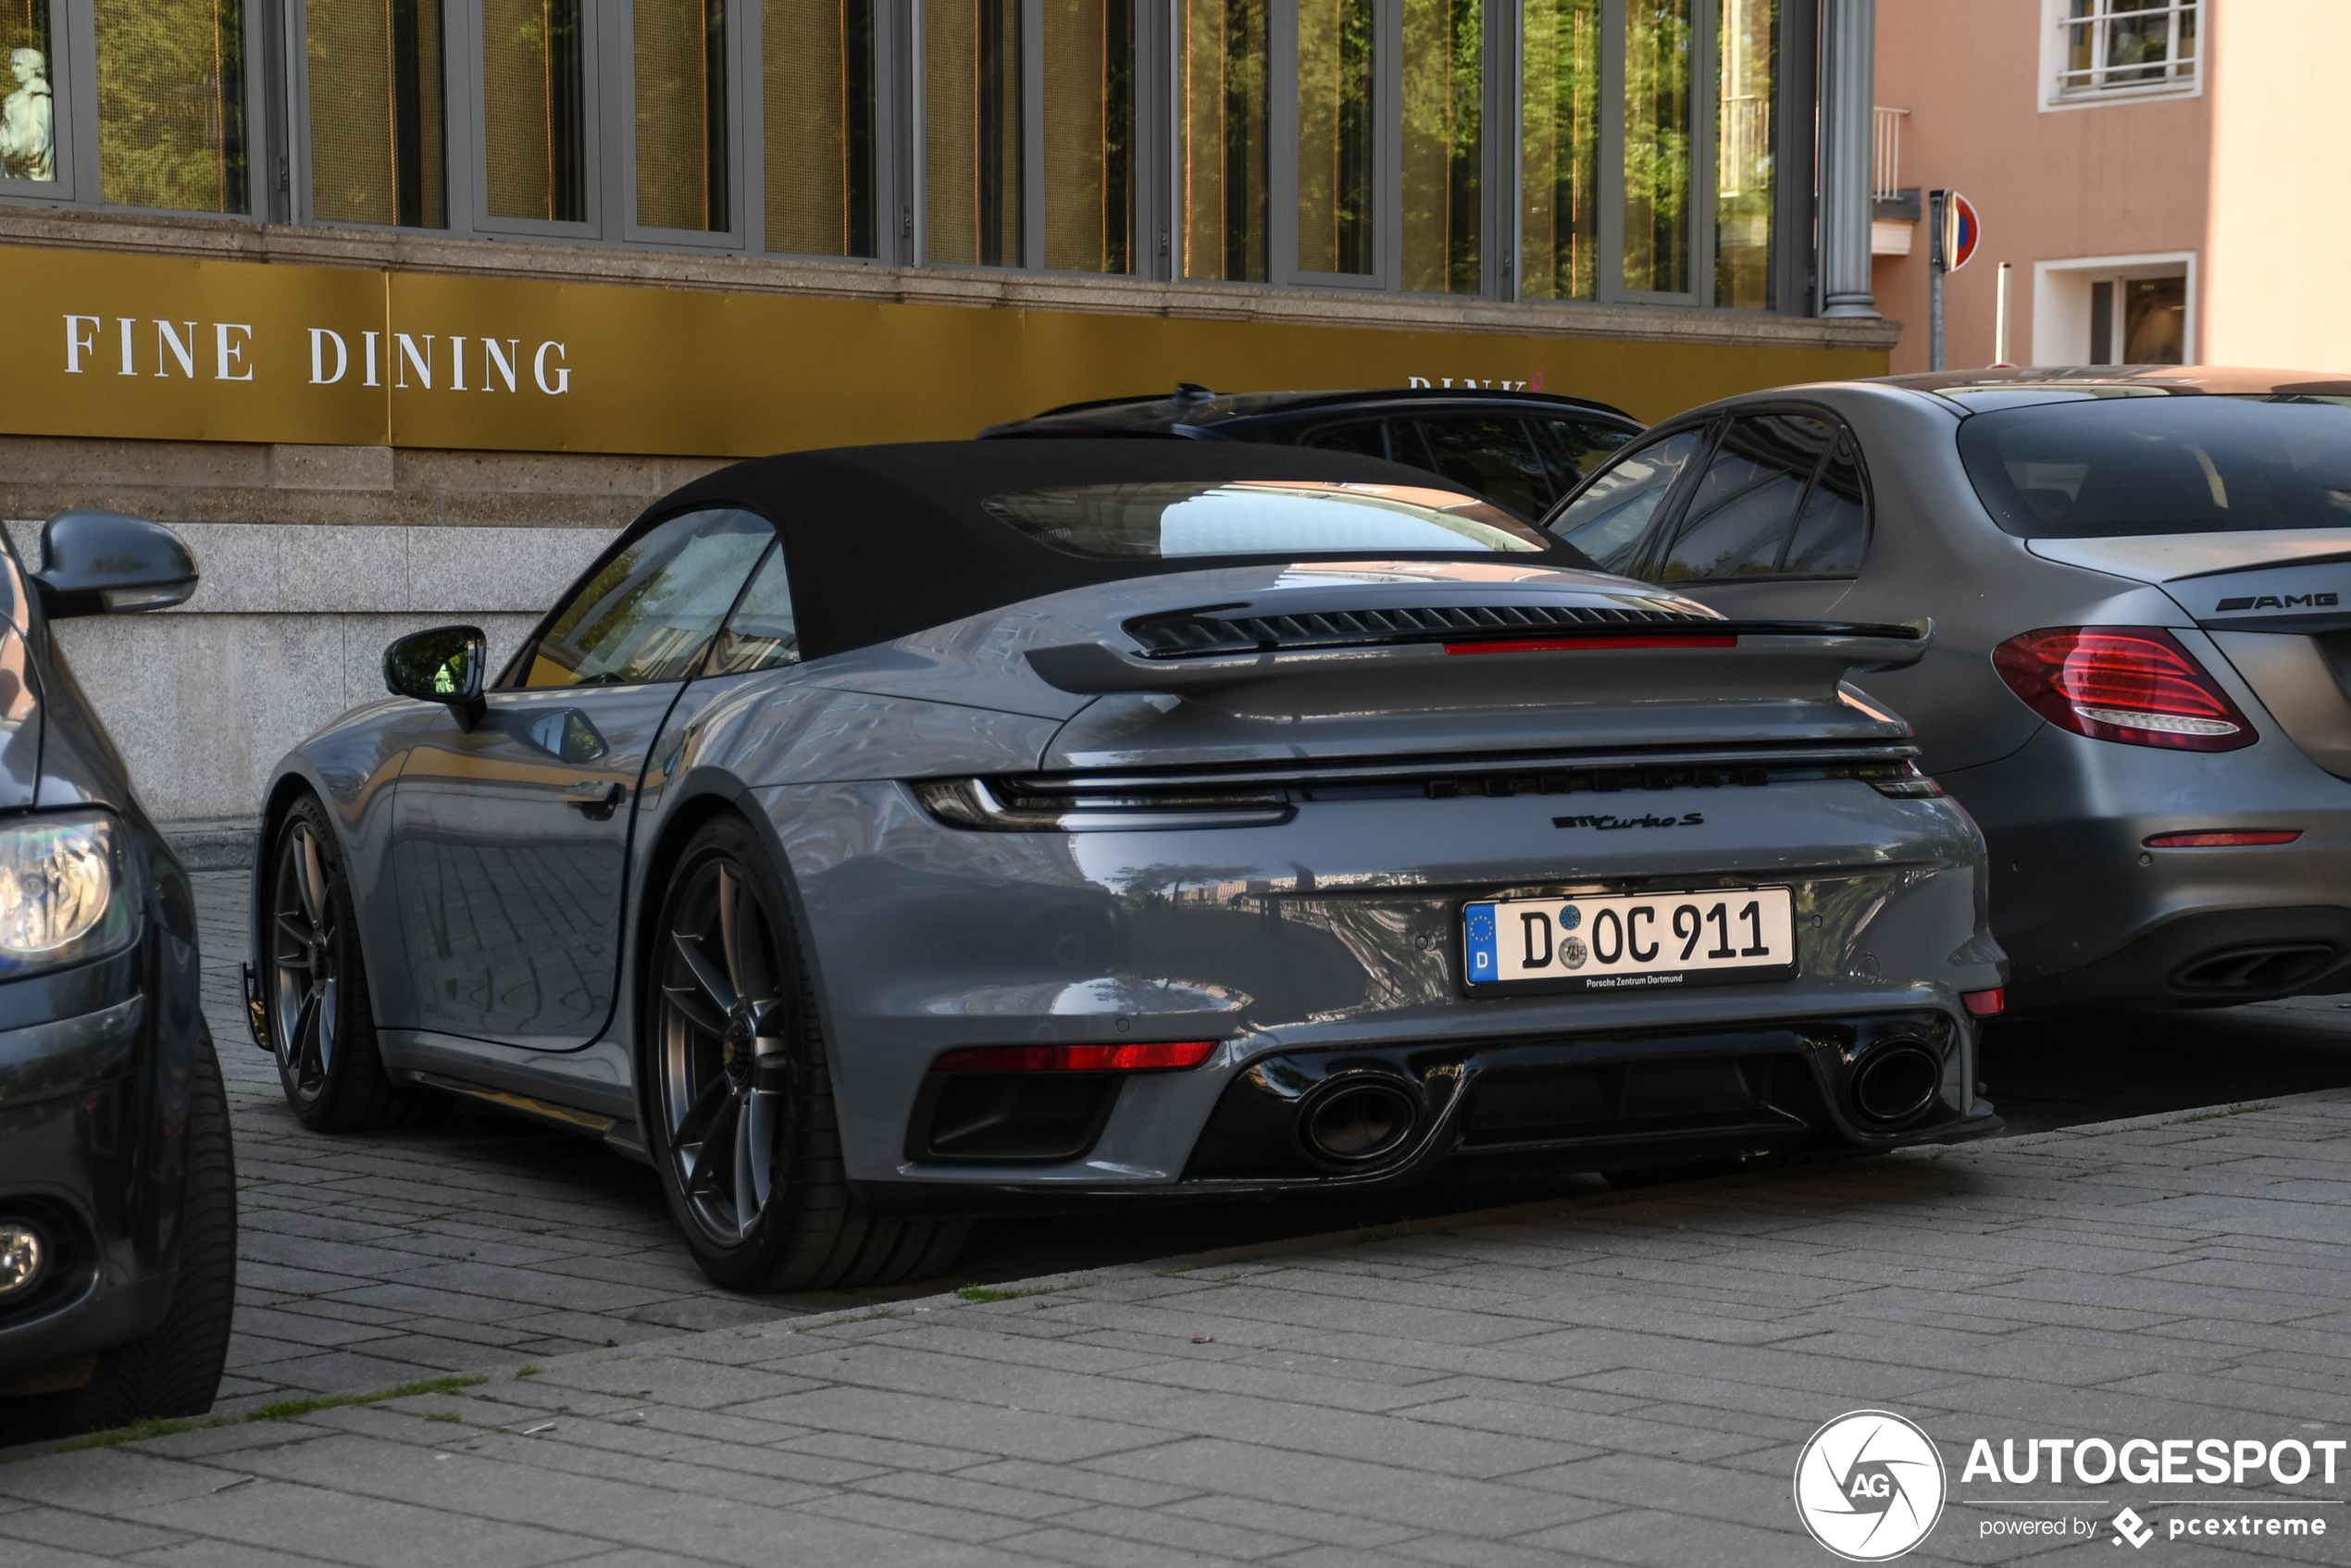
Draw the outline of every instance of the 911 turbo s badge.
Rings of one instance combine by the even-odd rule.
[[[2223,598],[2218,602],[2215,614],[2260,610],[2279,610],[2310,607],[2335,607],[2340,596],[2333,591],[2304,594],[2245,596]]]
[[[1636,817],[1620,817],[1608,814],[1556,816],[1552,819],[1555,828],[1586,828],[1606,830],[1639,828],[1666,828],[1704,825],[1702,813],[1689,812],[1677,816],[1648,815]]]

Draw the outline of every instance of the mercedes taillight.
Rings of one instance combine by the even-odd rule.
[[[2066,730],[2086,737],[2132,744],[2209,753],[2234,750],[2252,744],[2258,737],[2242,712],[2170,631],[2151,627],[2045,628],[2012,638],[1994,650],[1994,666],[2010,689],[2041,716]]]

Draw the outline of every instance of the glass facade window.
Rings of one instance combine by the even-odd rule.
[[[1375,122],[1374,111],[1375,0],[1298,0],[1299,56],[1298,87],[1298,268],[1304,272],[1365,275],[1376,270],[1373,239]]]
[[[928,227],[927,259],[934,264],[1017,267],[1024,265],[1020,0],[931,0],[923,7],[925,106],[925,180]]]
[[[1482,292],[1482,240],[1486,7],[1483,0],[1405,0],[1403,12],[1401,213],[1402,285],[1409,290],[1460,293]]]
[[[765,0],[762,17],[766,244],[771,251],[868,258],[877,255],[875,149],[875,19],[873,0]]]
[[[1526,0],[1523,37],[1521,293],[1531,299],[1589,300],[1597,297],[1600,154],[1600,0]]]
[[[1720,0],[1714,281],[1718,307],[1770,310],[1775,303],[1775,280],[1773,264],[1776,189],[1776,0]]]
[[[248,211],[243,17],[240,6],[210,0],[94,0],[101,199],[107,205],[224,213]]]
[[[487,209],[491,217],[578,223],[587,219],[583,0],[481,0]]]
[[[1790,44],[1819,13],[1805,0],[307,0],[285,6],[287,56],[246,61],[244,19],[277,16],[278,0],[0,0],[0,39],[14,81],[0,81],[0,203],[52,200],[317,221],[927,264],[1543,300],[1676,304],[1745,310],[1800,309],[1809,183],[1778,177],[1811,166],[1812,106],[1785,103]],[[2152,38],[2158,10],[2165,49],[2193,47],[2197,0],[2041,0],[2053,24],[2080,4],[2097,38]],[[288,118],[266,90],[281,79],[292,92]],[[2113,290],[2111,344],[2129,336]]]
[[[442,11],[436,0],[307,0],[307,47],[310,212],[317,220],[442,228],[446,222]]]
[[[19,0],[0,9],[0,55],[6,57],[9,69],[6,98],[0,98],[0,178],[46,182],[56,181],[56,103],[51,73],[52,55],[49,0]]]
[[[1268,277],[1270,195],[1270,52],[1268,0],[1181,0],[1180,42],[1183,83],[1180,158],[1184,277],[1196,279],[1263,281]]]
[[[1623,288],[1635,292],[1684,293],[1691,291],[1689,199],[1693,156],[1694,0],[1625,0],[1623,139]]]
[[[646,227],[724,232],[729,226],[725,0],[633,0],[637,223]]]
[[[1041,113],[1043,135],[1044,267],[1053,269],[1124,274],[1133,268],[1134,66],[1133,7],[1123,0],[1043,0]]]

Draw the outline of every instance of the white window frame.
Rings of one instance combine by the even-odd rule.
[[[2165,9],[2154,14],[2171,17],[2175,57],[2171,62],[2173,73],[2159,82],[2105,87],[2066,84],[2071,31],[2083,21],[2071,16],[2071,0],[2042,0],[2041,72],[2041,111],[2051,112],[2158,99],[2193,98],[2203,93],[2203,66],[2209,53],[2211,0],[2165,0]],[[2178,24],[2183,16],[2192,16],[2196,21],[2196,53],[2184,76],[2177,73],[2176,44]],[[2088,25],[2101,28],[2111,14],[2112,0],[2092,0],[2096,19]],[[2148,12],[2121,14],[2142,19]]]
[[[2087,365],[2092,338],[2090,314],[2094,284],[2170,277],[2184,277],[2186,307],[2183,329],[2183,363],[2198,364],[2198,255],[2194,251],[2040,261],[2034,266],[2032,365],[2042,367]]]

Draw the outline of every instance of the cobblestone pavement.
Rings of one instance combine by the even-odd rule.
[[[1303,1203],[1243,1205],[984,1226],[950,1279],[921,1282],[889,1292],[753,1299],[713,1288],[692,1264],[662,1203],[653,1174],[582,1139],[466,1106],[435,1127],[354,1138],[309,1134],[285,1108],[270,1060],[249,1043],[237,967],[245,945],[246,873],[196,872],[208,1009],[230,1090],[243,1188],[240,1307],[221,1411],[235,1413],[286,1396],[367,1391],[461,1369],[626,1346],[687,1330],[764,1323],[960,1285],[1157,1258],[1242,1242],[1309,1235],[1535,1196],[1444,1192]],[[2342,1002],[2318,999],[2268,1008],[2016,1029],[1994,1039],[1986,1068],[2010,1126],[2031,1128],[2351,1083]],[[1569,1178],[1557,1192],[1591,1191],[1589,1178]]]
[[[233,1412],[288,1395],[373,1389],[492,1362],[517,1362],[851,1304],[863,1298],[748,1299],[710,1286],[679,1241],[651,1173],[581,1138],[465,1106],[433,1127],[357,1138],[311,1134],[287,1110],[271,1059],[253,1045],[244,1019],[239,965],[246,947],[247,872],[196,872],[206,1008],[230,1092],[241,1188],[240,1283],[236,1329],[219,1410]]]
[[[1104,1268],[981,1302],[945,1295],[859,1314],[756,1323],[516,1364],[486,1352],[487,1381],[448,1391],[0,1462],[0,1564],[173,1563],[897,1563],[1735,1564],[1829,1562],[1797,1528],[1788,1480],[1802,1440],[1824,1420],[1863,1406],[1917,1420],[1943,1444],[1955,1500],[1914,1562],[2078,1557],[2116,1568],[2110,1521],[2127,1502],[2158,1530],[2147,1556],[2169,1562],[2342,1559],[2343,1509],[2279,1500],[2345,1497],[2351,1479],[2291,1487],[2025,1487],[1959,1476],[1976,1437],[2350,1437],[2345,1298],[2351,1284],[2351,1091],[2182,1114],[1636,1194],[1603,1194],[1167,1265]],[[2172,1521],[2268,1512],[2331,1523],[2329,1537],[2197,1543],[2169,1537]],[[1984,1537],[1986,1520],[2092,1520],[2095,1540]],[[2067,1508],[1981,1504],[2004,1496],[2071,1499]]]

